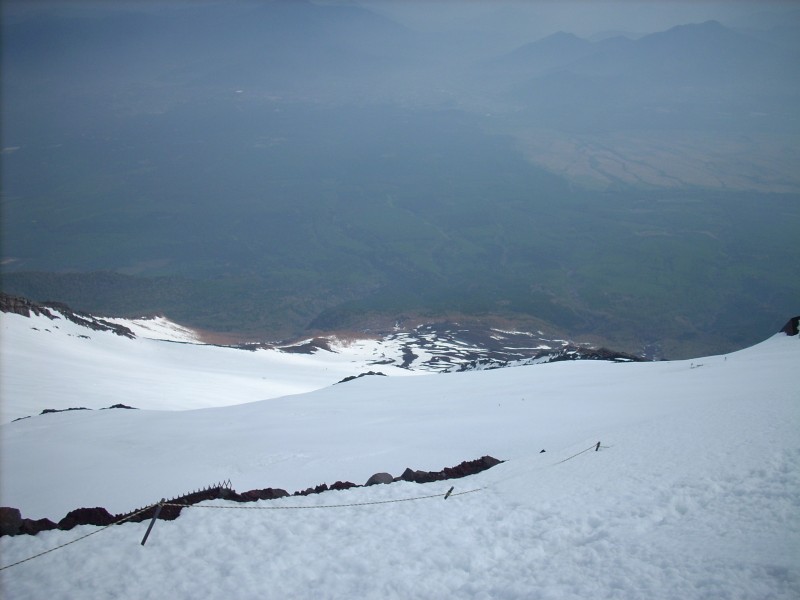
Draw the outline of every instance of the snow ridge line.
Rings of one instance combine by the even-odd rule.
[[[120,524],[158,505],[158,503],[156,503],[124,517],[108,525],[60,545],[37,554],[11,564],[0,567],[0,571],[10,568],[34,559],[82,540],[112,527]]]
[[[164,503],[163,506],[167,506],[185,508],[237,509],[252,510],[287,510],[320,509],[353,507],[384,504],[413,501],[443,497],[447,498],[481,491],[485,488],[476,488],[471,490],[453,493],[448,492],[446,493],[414,497],[387,500],[344,504],[315,505],[307,506],[235,506],[205,505],[199,504],[189,505],[173,503]]]

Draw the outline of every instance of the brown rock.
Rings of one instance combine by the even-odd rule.
[[[21,514],[19,509],[8,507],[0,507],[0,536],[7,535],[15,535],[19,533],[22,522]]]
[[[106,526],[111,524],[115,521],[115,517],[108,512],[105,508],[98,507],[92,508],[80,508],[69,512],[58,524],[58,528],[62,530],[69,530],[79,525],[87,525]]]

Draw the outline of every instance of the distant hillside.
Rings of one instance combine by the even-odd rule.
[[[306,2],[270,2],[257,4],[184,3],[110,10],[102,4],[38,11],[3,23],[3,99],[2,290],[40,300],[59,299],[91,311],[117,315],[164,314],[195,327],[246,336],[285,338],[320,330],[357,330],[417,315],[424,321],[469,317],[536,326],[628,351],[677,357],[724,351],[752,343],[800,298],[797,131],[798,81],[790,49],[710,22],[682,26],[635,40],[613,38],[593,43],[562,32],[494,56],[480,38],[416,33],[362,7]]]

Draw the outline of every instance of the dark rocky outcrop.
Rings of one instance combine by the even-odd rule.
[[[46,302],[43,306],[54,309],[63,315],[63,317],[72,322],[94,331],[110,331],[120,336],[132,339],[136,337],[134,333],[128,328],[120,324],[112,323],[102,319],[94,317],[86,313],[74,311],[64,304],[55,302]]]
[[[349,376],[344,378],[337,383],[339,384],[348,382],[362,377],[369,376],[386,376],[383,372],[368,371],[355,376]]]
[[[229,499],[241,502],[252,502],[262,500],[271,500],[289,496],[288,492],[282,489],[276,488],[267,488],[263,489],[250,490],[241,494],[231,495]]]
[[[320,350],[331,351],[330,340],[322,337],[316,337],[311,340],[302,344],[278,347],[277,349],[282,352],[289,353],[313,354]]]
[[[57,318],[46,308],[26,298],[15,296],[0,292],[0,312],[13,313],[28,317],[32,314],[45,316],[51,319]]]
[[[79,525],[107,526],[117,522],[140,522],[152,519],[157,510],[157,505],[113,516],[103,507],[77,509],[70,512],[57,524],[47,519],[32,520],[22,518],[19,510],[14,508],[0,508],[0,536],[7,535],[32,534],[51,529],[69,530]],[[183,508],[207,500],[224,499],[237,502],[252,502],[260,500],[269,500],[286,497],[291,495],[283,489],[273,488],[255,489],[239,494],[230,487],[230,480],[165,501],[157,517],[161,520],[173,520],[179,517]],[[485,456],[477,460],[465,461],[458,465],[435,472],[417,471],[407,468],[401,477],[395,478],[387,473],[379,473],[371,477],[365,485],[374,485],[378,483],[389,483],[400,480],[424,483],[468,476],[482,471],[503,462],[490,456]],[[333,490],[345,490],[362,486],[346,481],[338,481],[330,486],[324,483],[312,488],[295,492],[292,496],[305,496]]]
[[[404,481],[419,483],[427,483],[451,479],[460,478],[475,474],[503,462],[490,456],[485,456],[479,459],[471,461],[465,461],[454,467],[445,468],[441,471],[431,472],[415,470],[407,468],[398,479]]]
[[[58,522],[58,528],[62,530],[69,530],[79,525],[85,525],[106,526],[115,522],[116,518],[104,508],[100,507],[92,508],[81,508],[71,511],[62,519]]]
[[[321,493],[329,490],[328,485],[324,483],[312,488],[308,488],[304,490],[300,491],[296,491],[292,496],[306,496]]]
[[[70,407],[65,409],[46,409],[42,410],[39,416],[64,412],[75,411],[90,411],[94,410],[84,407]],[[133,407],[122,404],[116,404],[111,406],[99,409],[99,410],[118,409],[139,410]],[[13,420],[12,422],[16,422],[25,419],[32,418],[29,416],[25,416]]]
[[[338,481],[330,486],[330,490],[338,491],[350,489],[356,487],[360,487],[353,483],[348,481],[342,482],[343,481]]]
[[[10,507],[0,507],[0,536],[7,535],[16,535],[20,530],[22,523],[21,513],[19,509]]]
[[[28,535],[35,535],[40,532],[49,530],[58,529],[58,525],[50,520],[46,518],[35,520],[26,518],[22,520],[22,524],[18,533]]]
[[[65,304],[58,302],[49,302],[38,303],[23,297],[14,296],[0,292],[0,311],[17,314],[27,317],[34,315],[42,315],[54,320],[61,317],[94,331],[109,331],[124,337],[135,338],[135,334],[127,327],[94,317],[86,313],[75,311]]]
[[[64,409],[45,409],[39,414],[41,415],[73,411],[86,411],[91,409],[84,407],[72,407]]]
[[[800,331],[800,316],[795,316],[788,321],[780,331],[782,333],[784,333],[789,336],[796,336]]]

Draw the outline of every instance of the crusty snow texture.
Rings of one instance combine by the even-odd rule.
[[[684,361],[633,364],[559,363],[481,372],[396,378],[365,378],[303,394],[228,407],[181,411],[84,411],[40,416],[2,425],[2,504],[20,507],[24,517],[57,519],[76,506],[104,506],[113,512],[128,510],[229,477],[237,491],[270,486],[297,489],[339,479],[362,483],[375,471],[399,475],[405,467],[432,470],[489,454],[508,461],[476,476],[424,485],[403,482],[243,505],[214,500],[184,511],[179,520],[157,523],[145,547],[139,544],[148,523],[120,525],[54,552],[0,572],[0,592],[4,598],[514,598],[676,598],[800,598],[800,393],[797,386],[800,340],[780,334],[755,347],[727,355]],[[83,525],[72,530],[0,538],[0,566],[8,565],[98,529]],[[451,486],[466,494],[395,503],[310,510],[264,510],[202,508],[212,506],[304,507],[404,499],[443,493]],[[599,442],[605,446],[564,460]]]

